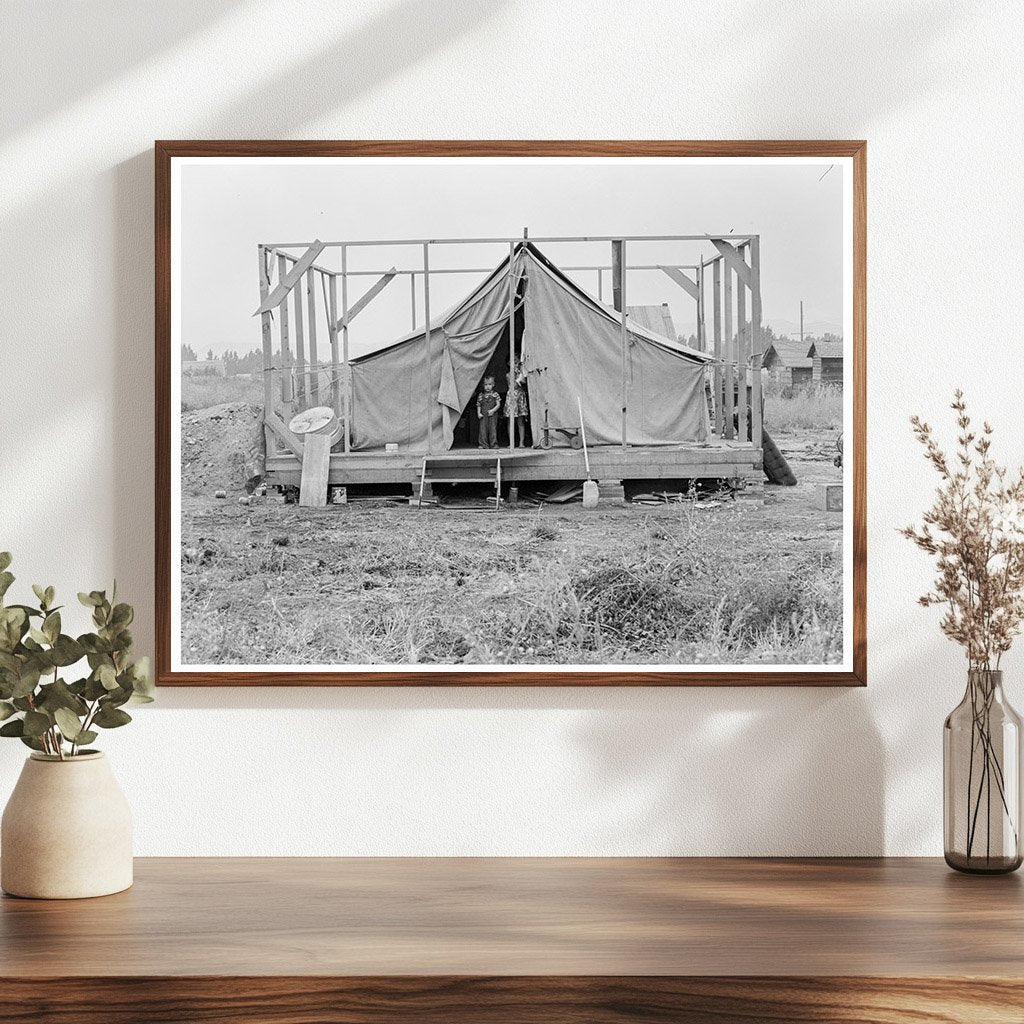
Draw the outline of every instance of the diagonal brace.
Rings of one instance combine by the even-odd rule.
[[[262,301],[260,306],[253,315],[257,315],[268,312],[278,306],[313,263],[325,247],[325,243],[315,240],[307,250],[281,279],[277,285]]]
[[[752,280],[751,269],[738,249],[726,240],[718,238],[711,238],[712,242],[724,259],[727,265],[732,269],[743,284],[748,288],[752,288]]]
[[[394,279],[398,272],[396,267],[392,267],[349,308],[347,314],[338,320],[336,329],[340,330],[348,326],[363,309]]]

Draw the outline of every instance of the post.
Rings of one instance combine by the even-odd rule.
[[[301,276],[293,291],[295,299],[294,306],[296,353],[296,380],[295,395],[297,406],[300,411],[306,407],[305,402],[308,389],[305,377],[306,370],[304,332],[304,306],[302,290],[302,280]]]
[[[336,276],[331,274],[329,280],[328,324],[331,350],[331,403],[336,415],[341,416],[341,410],[339,380],[339,354],[337,320],[337,297]]]
[[[621,326],[620,340],[621,351],[621,444],[624,450],[627,446],[627,409],[628,387],[627,381],[628,347],[625,270],[626,264],[625,242],[621,240],[612,241],[612,275],[613,303],[616,310],[620,312]]]
[[[411,314],[411,326],[413,331],[415,331],[417,319],[416,314],[416,293],[415,280],[416,276],[414,272],[410,272]]]
[[[343,365],[341,373],[341,378],[344,440],[344,452],[349,453],[351,449],[351,382],[349,356],[349,336],[347,282],[347,246],[341,245],[341,296],[343,325],[342,332],[342,339]]]
[[[509,377],[506,395],[506,401],[508,405],[509,450],[513,450],[515,446],[515,417],[516,411],[515,404],[512,400],[512,392],[515,385],[515,309],[516,287],[514,271],[515,243],[509,242],[509,274],[508,297],[509,306],[508,319],[509,341]],[[500,486],[498,495],[500,503]]]
[[[696,270],[697,296],[696,304],[697,326],[696,333],[698,350],[705,351],[704,312],[704,293],[703,260]]]
[[[724,320],[724,407],[723,405],[725,438],[730,439],[735,438],[734,415],[735,392],[734,387],[734,361],[735,349],[733,335],[733,279],[734,273],[728,262],[723,260],[724,286],[723,292]]]
[[[599,268],[597,271],[597,295],[598,301],[603,303],[603,271]]]
[[[737,428],[739,441],[744,442],[748,440],[749,418],[747,387],[747,371],[748,345],[746,327],[746,286],[742,280],[737,277],[737,319],[738,323],[737,344]],[[739,251],[741,259],[746,262],[745,246],[741,245]]]
[[[721,281],[721,271],[722,261],[720,257],[713,262],[712,284],[713,300],[713,333],[714,357],[713,384],[715,400],[715,432],[718,437],[722,438],[723,420],[722,397],[722,362]]]
[[[320,370],[318,361],[317,342],[315,271],[311,268],[306,275],[308,314],[309,378],[308,393],[312,406],[320,406]]]
[[[754,235],[751,240],[750,247],[751,277],[751,347],[752,351],[751,366],[751,437],[755,448],[763,448],[762,430],[763,431],[761,390],[762,386],[761,361],[763,356],[761,293],[760,288],[760,268],[759,235]]]
[[[294,412],[293,403],[292,361],[290,347],[289,300],[290,296],[286,293],[279,307],[280,313],[280,342],[282,367],[281,372],[281,398],[290,415]],[[278,278],[279,282],[283,281],[288,271],[287,261],[284,255],[278,254]]]
[[[273,369],[272,326],[271,315],[269,311],[261,314],[262,342],[263,356],[264,412],[265,418],[269,418],[273,413]],[[261,305],[269,293],[269,274],[266,251],[261,244],[258,248],[259,264],[259,282]]]
[[[428,453],[433,451],[432,386],[432,368],[429,275],[429,243],[423,242],[423,249],[425,332],[426,391],[426,440]]]

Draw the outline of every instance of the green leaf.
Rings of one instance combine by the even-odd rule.
[[[0,551],[0,571],[6,570],[10,565],[12,561],[12,556],[10,552],[6,551]]]
[[[75,741],[79,746],[93,742],[97,738],[98,734],[96,731],[88,730],[82,730]]]
[[[30,627],[29,632],[29,636],[36,644],[43,645],[47,645],[51,643],[50,638],[41,630],[34,627]]]
[[[36,596],[42,607],[45,608],[48,606],[48,602],[46,598],[47,589],[34,583],[31,588]]]
[[[24,721],[20,718],[7,722],[0,727],[0,737],[20,737],[24,735]]]
[[[44,619],[41,629],[50,643],[55,643],[61,632],[61,618],[59,612],[53,611]]]
[[[88,712],[88,706],[68,685],[62,678],[40,687],[40,694],[35,705],[41,710],[54,712],[59,708],[67,709],[81,718]]]
[[[86,652],[73,638],[67,635],[62,634],[57,638],[53,649],[50,653],[52,661],[55,666],[62,667],[73,665],[84,657]]]
[[[117,689],[119,685],[115,671],[112,665],[108,664],[101,664],[97,670],[96,674],[98,679],[106,690],[111,691]]]
[[[79,742],[79,735],[83,732],[81,719],[75,713],[64,707],[55,709],[54,718],[63,736],[71,742]]]
[[[46,733],[52,724],[49,715],[36,711],[30,711],[25,714],[23,725],[24,725],[24,735],[31,737],[39,737]]]
[[[35,690],[39,682],[41,673],[39,667],[32,665],[25,665],[22,670],[18,680],[14,685],[11,696],[14,698],[24,698],[30,696]]]
[[[134,618],[134,611],[131,605],[123,603],[116,604],[111,612],[110,625],[119,629],[123,628],[131,624]]]
[[[93,719],[93,723],[100,728],[109,729],[116,728],[127,724],[132,721],[131,716],[120,708],[111,706],[104,704],[97,713]]]
[[[0,701],[0,721],[4,721],[16,713],[17,710],[14,705],[6,701]]]
[[[52,586],[47,586],[44,595],[47,608],[52,608],[55,597],[55,588]]]
[[[150,661],[149,657],[142,657],[129,666],[128,673],[131,679],[133,691],[132,703],[149,703],[153,701],[155,696],[155,685],[152,678]]]
[[[39,738],[29,737],[22,735],[20,738],[22,743],[34,750],[40,752],[45,752],[45,748]]]
[[[110,654],[112,650],[111,644],[107,639],[96,634],[83,634],[79,639],[79,643],[90,655],[89,661],[92,668],[96,668],[100,661],[94,661],[92,656],[105,656]]]
[[[2,571],[0,574],[0,599],[2,599],[13,582],[15,578],[12,574],[6,571]]]
[[[80,603],[87,607],[95,607],[99,602],[95,591],[89,594],[78,592],[78,599]]]

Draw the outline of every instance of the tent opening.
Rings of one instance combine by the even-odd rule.
[[[452,449],[476,448],[479,442],[480,422],[477,414],[476,397],[482,388],[484,377],[494,376],[496,390],[502,395],[502,406],[497,425],[498,446],[504,448],[509,447],[508,394],[512,383],[510,377],[509,330],[506,324],[488,361],[475,383],[472,395],[453,431]],[[525,265],[516,285],[514,321],[514,357],[516,361],[521,360],[524,325],[527,279]],[[532,447],[534,442],[527,417],[525,444]]]

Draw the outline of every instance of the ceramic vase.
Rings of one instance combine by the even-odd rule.
[[[103,752],[89,751],[62,760],[52,755],[33,753],[25,763],[0,823],[0,887],[9,895],[43,899],[70,899],[108,895],[131,887],[133,879],[132,822],[128,805]]]

